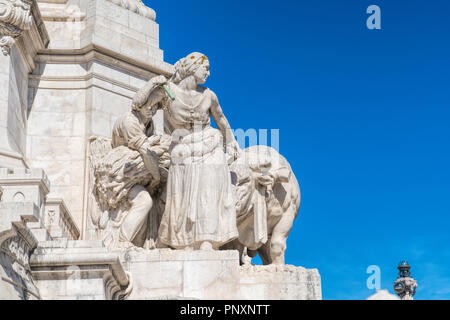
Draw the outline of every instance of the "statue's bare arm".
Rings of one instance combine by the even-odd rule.
[[[219,103],[216,95],[211,91],[211,97],[212,101],[210,111],[211,116],[215,121],[225,140],[227,148],[227,153],[234,154],[234,158],[236,159],[240,153],[240,149],[232,131],[228,121],[225,116]]]

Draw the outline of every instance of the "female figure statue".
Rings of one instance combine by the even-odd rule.
[[[176,249],[189,248],[204,250],[213,250],[235,239],[238,235],[236,224],[236,214],[229,169],[224,151],[224,144],[231,162],[238,157],[240,150],[215,94],[209,89],[198,86],[204,83],[209,76],[209,61],[205,55],[195,52],[175,63],[175,73],[166,85],[175,98],[167,103],[165,107],[166,130],[172,134],[172,144],[170,149],[171,161],[168,178],[166,204],[160,227],[158,240],[164,244]],[[219,130],[211,127],[211,116],[215,121]]]
[[[111,142],[98,139],[91,143],[91,160],[95,177],[93,191],[101,213],[92,215],[92,219],[99,235],[110,247],[128,248],[137,246],[142,247],[148,238],[148,230],[149,214],[154,205],[160,184],[165,182],[164,171],[167,171],[170,162],[168,150],[170,145],[170,136],[162,136],[154,135],[152,118],[158,109],[166,98],[165,93],[155,89],[167,80],[164,76],[160,76],[151,79],[133,98],[132,109],[117,119],[114,125]],[[150,248],[155,246],[149,243]]]

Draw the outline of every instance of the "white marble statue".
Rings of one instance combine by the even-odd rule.
[[[239,154],[240,150],[215,94],[209,89],[199,86],[205,82],[209,75],[209,61],[205,55],[195,52],[178,61],[175,66],[175,73],[167,83],[168,88],[174,96],[175,100],[169,100],[165,108],[166,130],[172,134],[171,161],[167,186],[167,194],[165,210],[159,230],[159,241],[163,244],[176,249],[189,248],[204,250],[214,250],[238,237],[236,222],[236,213],[227,158],[233,161]],[[215,121],[219,130],[211,127],[211,116]]]
[[[243,254],[246,249],[248,257],[252,258],[259,254],[264,265],[283,265],[286,246],[286,241],[298,213],[301,195],[298,183],[287,160],[272,148],[265,146],[255,146],[244,150],[239,158],[230,165],[236,201],[237,221],[239,232],[239,238],[223,248],[226,249],[237,249]],[[248,259],[240,263],[249,263]]]
[[[160,185],[165,183],[165,177],[170,161],[168,151],[170,144],[170,136],[159,136],[153,134],[153,127],[152,118],[166,97],[166,93],[154,89],[166,81],[164,76],[152,78],[133,98],[132,110],[120,117],[114,125],[111,141],[97,137],[91,138],[90,148],[93,177],[93,194],[100,210],[91,212],[91,218],[100,238],[112,247],[125,247],[144,246],[146,240],[150,240],[148,233],[150,228],[149,222],[160,223],[149,217],[151,209],[155,207],[155,200],[160,194]],[[148,248],[155,247],[155,236],[151,244],[146,243]]]
[[[300,207],[300,192],[298,184],[289,164],[279,153],[270,147],[258,146],[241,151],[215,95],[210,89],[202,87],[209,75],[209,61],[205,55],[194,52],[176,63],[175,72],[169,80],[162,76],[154,77],[138,92],[133,100],[132,110],[118,119],[113,130],[112,141],[96,138],[91,142],[91,159],[94,185],[93,194],[101,210],[96,214],[92,214],[92,221],[101,234],[101,238],[114,247],[142,246],[148,249],[160,248],[214,250],[219,249],[237,249],[252,259],[258,252],[264,264],[284,264],[286,241]],[[165,124],[165,136],[153,135],[152,117],[159,108],[164,110]],[[215,120],[218,129],[211,127],[211,118]]]

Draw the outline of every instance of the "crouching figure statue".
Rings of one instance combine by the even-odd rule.
[[[97,240],[103,240],[110,247],[119,248],[144,247],[148,250],[154,248],[156,244],[157,230],[163,210],[162,205],[163,199],[162,195],[170,162],[168,150],[171,142],[171,137],[164,135],[155,135],[152,119],[158,109],[162,107],[167,98],[162,90],[154,90],[167,81],[164,76],[159,76],[151,79],[135,96],[132,103],[132,110],[121,116],[115,123],[112,134],[112,140],[96,137],[90,139],[91,192],[90,211],[91,221],[95,229]]]
[[[258,253],[264,265],[283,265],[286,246],[286,241],[298,213],[301,195],[298,183],[287,160],[272,148],[265,146],[255,146],[244,150],[238,159],[230,165],[231,176],[236,200],[237,224],[240,237],[221,249],[236,249],[240,251],[241,264],[249,263]],[[244,258],[245,251],[250,260]]]

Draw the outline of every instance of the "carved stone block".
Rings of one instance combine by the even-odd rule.
[[[163,250],[143,251],[126,250],[119,251],[122,262],[133,278],[133,291],[129,298],[137,300],[158,299],[166,297],[176,297],[186,299],[235,299],[239,291],[239,259],[237,251],[183,251],[164,249]]]
[[[248,300],[322,300],[321,287],[321,279],[317,269],[308,269],[288,265],[274,266],[276,265],[262,266],[247,265],[240,268],[240,294],[239,299]]]

